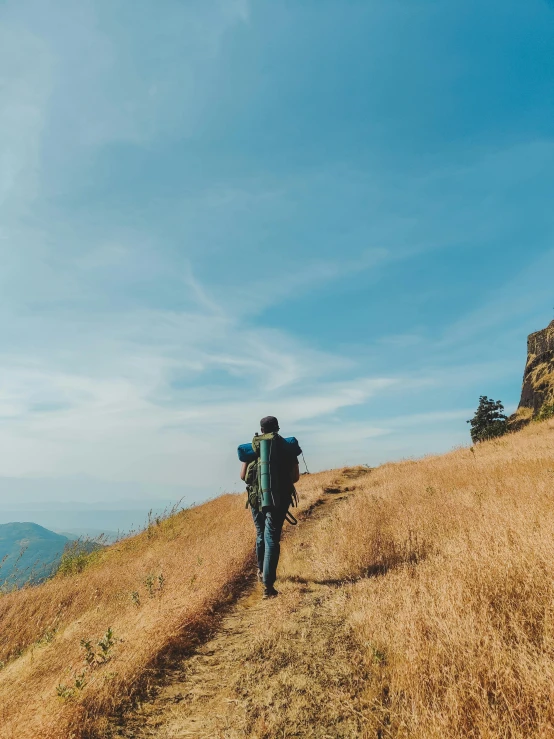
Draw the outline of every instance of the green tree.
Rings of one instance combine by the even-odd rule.
[[[483,441],[500,436],[506,433],[507,429],[507,417],[504,413],[504,407],[501,401],[495,401],[485,396],[480,396],[478,407],[473,418],[467,421],[471,426],[471,436],[473,443]]]

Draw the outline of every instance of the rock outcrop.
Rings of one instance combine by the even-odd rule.
[[[524,374],[522,392],[517,414],[521,419],[539,416],[544,408],[554,404],[554,320],[543,330],[529,334],[527,346],[527,361]]]

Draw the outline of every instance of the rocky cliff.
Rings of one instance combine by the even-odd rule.
[[[554,320],[543,330],[530,334],[527,344],[527,361],[524,374],[521,398],[517,414],[521,420],[525,418],[537,417],[547,407],[554,405]]]

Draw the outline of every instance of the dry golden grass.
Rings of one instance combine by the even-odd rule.
[[[315,501],[328,487],[353,488],[348,498],[321,508],[286,539],[279,573],[281,596],[274,601],[249,607],[215,643],[221,652],[212,656],[211,696],[176,704],[165,728],[125,736],[177,737],[193,711],[204,712],[195,725],[215,726],[209,737],[268,739],[275,737],[380,737],[517,739],[554,736],[554,421],[532,424],[519,433],[445,455],[385,465],[364,475],[362,470],[318,474],[302,479],[305,505]],[[160,655],[190,639],[213,623],[212,609],[225,600],[250,566],[254,529],[240,497],[224,496],[110,549],[91,568],[73,578],[56,579],[42,587],[0,598],[3,652],[24,649],[0,674],[0,717],[3,737],[71,737],[93,727],[102,735],[101,714],[126,701]],[[88,684],[70,700],[56,697],[56,686],[83,668],[82,637],[98,640],[110,625],[118,639],[111,661],[92,670]],[[165,587],[149,598],[146,577],[164,573]],[[37,643],[52,625],[57,626],[56,638],[42,646]],[[182,689],[194,679],[185,668]],[[140,605],[133,603],[132,592],[140,592]],[[218,716],[211,709],[229,706]]]
[[[532,425],[520,433],[441,456],[386,465],[364,475],[362,469],[338,471],[323,484],[342,493],[331,497],[336,503],[318,508],[286,541],[279,571],[279,599],[261,605],[249,602],[226,623],[224,631],[190,663],[185,662],[180,676],[123,736],[136,738],[176,739],[180,736],[263,739],[280,737],[384,739],[391,736],[419,739],[524,739],[554,735],[554,425],[553,421]],[[343,501],[339,499],[348,488],[354,488]]]
[[[225,495],[203,505],[182,512],[104,550],[81,574],[55,577],[43,585],[0,596],[0,663],[5,663],[0,672],[0,738],[5,739],[47,738],[52,739],[104,734],[107,717],[143,690],[158,658],[173,649],[184,650],[217,622],[217,609],[231,599],[253,567],[254,529],[249,512],[244,509],[245,495]],[[96,645],[111,627],[115,640],[106,661],[87,664],[81,640],[89,640],[96,653],[103,651]],[[303,505],[310,505],[316,486],[308,479],[304,485]]]
[[[281,597],[250,617],[247,640],[229,652],[219,685],[229,697],[230,708],[211,720],[217,703],[213,698],[205,706],[190,704],[197,720],[215,728],[193,736],[220,736],[226,739],[291,737],[456,739],[554,737],[554,422],[531,425],[521,433],[438,457],[386,465],[354,480],[355,491],[293,536],[285,548],[280,569]],[[175,739],[188,721],[175,709],[173,718],[153,737]],[[349,469],[337,475],[337,487],[348,488]]]
[[[554,422],[534,424],[517,434],[442,456],[381,466],[362,483],[363,490],[321,522],[312,536],[312,568],[319,579],[350,579],[353,583],[337,589],[328,602],[332,613],[343,620],[363,659],[364,680],[358,696],[366,707],[360,736],[431,737],[553,737],[554,727]]]
[[[145,672],[159,654],[173,645],[177,646],[210,622],[210,612],[227,597],[247,567],[251,557],[250,534],[242,500],[229,494],[200,507],[183,512],[140,534],[107,549],[98,560],[81,574],[53,579],[42,586],[23,590],[0,597],[1,659],[7,663],[0,673],[0,716],[2,737],[70,737],[101,729],[101,717],[133,694],[145,678]],[[108,629],[112,627],[116,641],[107,663],[89,668],[85,662],[81,639],[99,641]],[[86,684],[82,690],[75,690],[75,677],[83,673]],[[66,685],[66,698],[57,696],[58,685]]]

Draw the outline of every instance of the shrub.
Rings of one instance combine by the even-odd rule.
[[[508,419],[504,412],[504,407],[501,401],[495,401],[485,396],[480,396],[478,407],[473,418],[467,421],[471,426],[471,436],[473,443],[487,440],[501,436],[507,432],[508,428],[507,423]]]
[[[537,421],[543,421],[554,417],[554,403],[550,404],[544,404],[541,408],[535,419]]]

